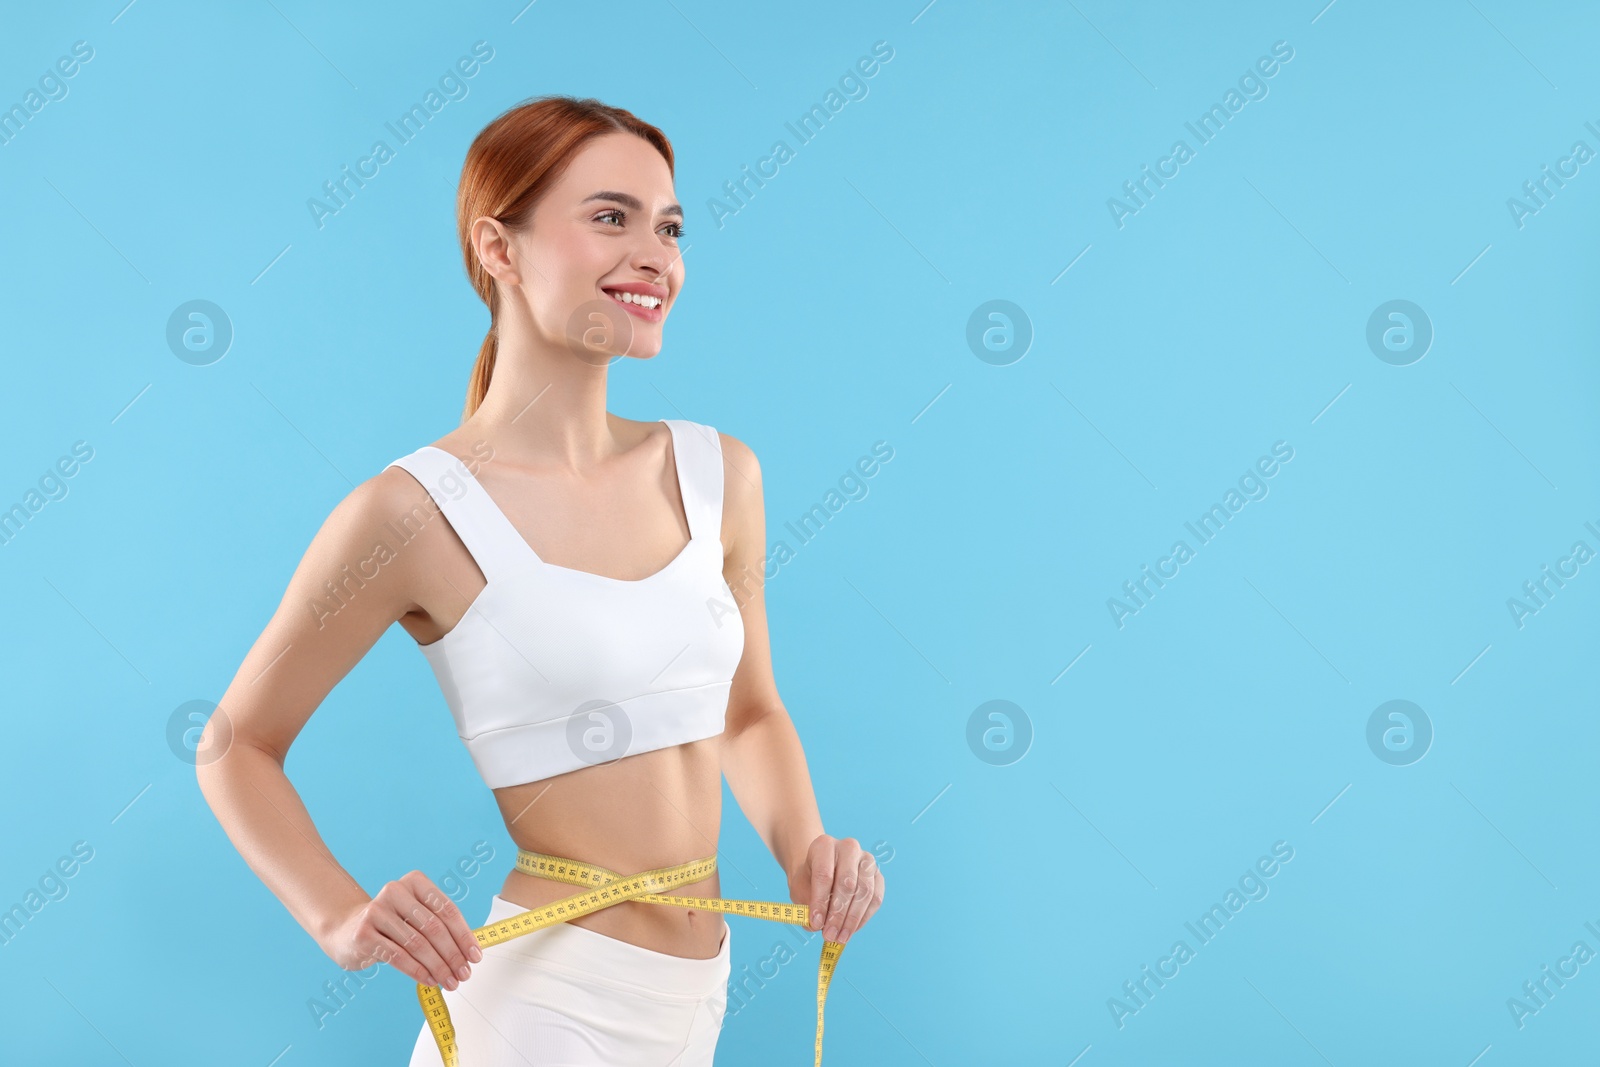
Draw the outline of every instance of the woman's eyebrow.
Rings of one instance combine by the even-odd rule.
[[[603,190],[595,193],[586,198],[580,203],[587,203],[597,200],[608,200],[613,201],[635,211],[643,211],[643,203],[636,197],[623,192]],[[663,208],[660,214],[676,216],[682,218],[684,214],[680,204],[674,203]]]

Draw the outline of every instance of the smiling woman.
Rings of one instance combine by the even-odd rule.
[[[822,930],[815,1059],[820,1063],[822,998],[844,943],[876,912],[884,893],[876,858],[855,840],[825,834],[798,735],[772,677],[761,575],[765,527],[760,465],[743,441],[686,418],[631,421],[606,410],[607,371],[616,358],[653,358],[684,280],[682,210],[673,192],[673,148],[657,128],[598,100],[551,96],[518,105],[492,121],[470,145],[458,187],[457,221],[467,275],[490,313],[459,428],[398,458],[342,500],[309,547],[278,609],[221,699],[233,744],[197,769],[203,793],[247,861],[330,957],[348,971],[382,960],[416,980],[425,1021],[414,1042],[411,1067],[491,1067],[502,1064],[710,1065],[722,1027],[732,955],[728,912]],[[396,621],[414,639],[435,675],[458,736],[497,803],[519,852],[479,929],[422,870],[412,870],[369,896],[329,854],[283,770],[287,751],[325,695]],[[788,878],[789,901],[724,901],[716,859],[723,781]],[[397,515],[423,515],[414,532],[337,611],[310,616],[303,606],[368,558]],[[425,774],[420,779],[410,803],[430,800]],[[736,609],[728,576],[742,576]]]

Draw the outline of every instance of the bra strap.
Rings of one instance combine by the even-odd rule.
[[[464,463],[452,453],[430,445],[421,448],[390,463],[408,471],[427,490],[490,584],[506,579],[531,553],[531,549]]]
[[[691,537],[711,541],[720,540],[723,507],[724,485],[722,451],[719,433],[711,426],[680,419],[664,420],[674,432],[674,443],[681,480],[680,486],[690,527]]]

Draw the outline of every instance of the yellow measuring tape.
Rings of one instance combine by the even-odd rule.
[[[519,850],[516,867],[527,874],[594,888],[473,930],[476,941],[484,949],[512,938],[629,900],[707,910],[807,926],[810,918],[808,905],[669,895],[664,892],[678,885],[698,882],[716,871],[716,856],[626,876],[599,866],[526,850]],[[417,984],[419,1001],[446,1067],[460,1067],[454,1027],[440,986]],[[824,1006],[829,984],[844,944],[825,939],[819,963],[814,1067],[821,1066]]]

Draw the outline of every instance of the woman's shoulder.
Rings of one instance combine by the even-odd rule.
[[[661,422],[674,421],[700,431],[708,441],[716,442],[725,466],[731,464],[741,470],[756,466],[756,460],[753,452],[746,443],[730,434],[722,431],[712,424],[682,417],[660,420]],[[647,433],[649,424],[638,423]]]
[[[732,452],[742,459],[753,459],[753,455],[746,444],[732,435],[721,430],[709,423],[682,417],[660,420],[664,421],[674,421],[702,431],[708,439],[716,441],[725,458]]]
[[[721,431],[714,431],[720,443],[724,511],[736,517],[735,522],[747,521],[738,517],[764,514],[764,506],[760,464],[753,450],[741,439]]]
[[[742,440],[710,424],[682,418],[680,421],[698,429],[710,440],[717,444],[725,470],[731,470],[751,476],[757,476],[759,472],[759,464],[752,449]]]
[[[474,477],[483,463],[493,456],[493,449],[486,440],[466,438],[456,430],[436,440],[419,445],[411,451],[394,457],[380,470],[352,490],[345,503],[352,510],[381,522],[386,517],[409,513],[419,506],[427,507],[432,496],[428,485],[445,485],[459,463]]]
[[[758,462],[752,449],[742,440],[721,430],[715,430],[720,443],[724,462],[741,470],[758,467]]]

